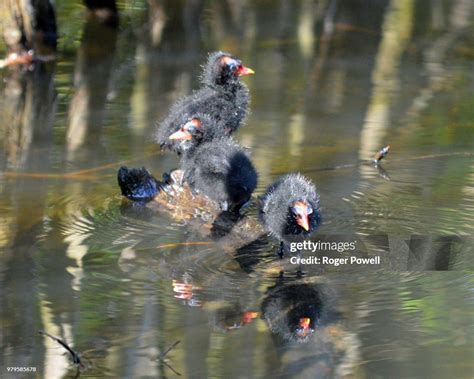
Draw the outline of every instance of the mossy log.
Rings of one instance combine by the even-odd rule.
[[[230,254],[264,236],[265,232],[262,226],[257,218],[245,215],[238,215],[228,212],[222,212],[217,204],[202,194],[195,194],[190,190],[189,185],[185,184],[182,186],[172,185],[166,190],[161,190],[146,207],[167,213],[170,217],[179,222],[186,222],[190,228],[198,230],[203,237],[210,238],[216,241],[221,247],[225,251]]]

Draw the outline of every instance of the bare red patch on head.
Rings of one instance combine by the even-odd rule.
[[[294,202],[293,206],[294,208],[299,210],[300,208],[303,211],[307,209],[309,206],[309,205],[306,201],[302,200]]]
[[[202,125],[202,123],[200,119],[195,117],[196,118],[194,118],[189,122],[193,125],[198,128],[200,128]]]
[[[233,63],[233,62],[236,63],[235,59],[234,59],[229,56],[223,56],[220,60],[221,64],[226,65]]]

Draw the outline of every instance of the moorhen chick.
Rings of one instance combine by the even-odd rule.
[[[253,70],[244,66],[240,60],[228,53],[219,51],[211,54],[203,70],[201,78],[202,87],[190,95],[179,100],[172,106],[167,117],[159,124],[155,138],[162,148],[167,148],[179,154],[182,154],[181,145],[175,140],[170,140],[169,136],[180,129],[186,119],[198,113],[204,113],[208,115],[215,121],[215,125],[223,129],[226,135],[230,135],[241,126],[248,112],[249,91],[246,85],[240,81],[240,77],[254,74]]]
[[[223,137],[219,138],[219,131],[214,122],[194,117],[168,138],[174,141],[181,141],[181,147],[184,152],[181,163],[181,169],[183,173],[183,180],[195,191],[205,195],[219,205],[221,210],[236,212],[249,200],[257,184],[257,173],[245,149],[229,138]]]
[[[121,167],[118,172],[118,182],[122,192],[122,195],[135,202],[140,202],[145,203],[151,200],[157,195],[160,190],[171,190],[168,185],[174,181],[178,182],[182,181],[179,170],[173,170],[169,173],[163,175],[164,181],[159,181],[153,177],[149,171],[145,168],[133,168]],[[215,139],[224,138],[226,134],[223,129],[216,125],[212,118],[205,114],[199,113],[192,117],[181,118],[183,121],[182,125],[187,129],[193,131],[196,141],[191,141],[190,135],[183,138],[179,138],[179,133],[175,135],[174,141],[179,145],[179,149],[183,152],[193,147],[197,143],[202,143],[209,142]],[[195,129],[194,123],[199,124],[199,127]],[[205,127],[200,127],[200,125],[205,125]]]
[[[313,183],[302,175],[298,173],[291,173],[282,177],[269,187],[264,195],[259,198],[260,217],[266,230],[280,241],[280,248],[279,255],[283,258],[284,251],[288,248],[287,244],[294,242],[299,242],[310,236],[318,226],[321,220],[319,206],[319,196]]]

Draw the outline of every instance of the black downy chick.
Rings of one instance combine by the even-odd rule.
[[[248,112],[249,96],[249,91],[246,85],[239,80],[241,76],[253,75],[254,71],[244,66],[240,60],[230,54],[219,51],[211,54],[203,70],[201,78],[202,87],[190,95],[179,100],[172,106],[167,117],[159,124],[155,138],[162,148],[167,148],[179,154],[182,153],[181,144],[175,140],[170,140],[169,136],[180,129],[187,119],[199,113],[206,114],[213,119],[215,125],[223,130],[226,135],[230,135],[241,126]]]
[[[260,216],[266,230],[276,237],[280,242],[280,250],[279,254],[282,258],[288,243],[302,241],[313,233],[319,225],[321,221],[319,206],[319,196],[313,183],[302,175],[298,173],[292,173],[282,177],[269,187],[264,195],[260,199]]]
[[[230,211],[237,212],[250,198],[257,184],[257,173],[245,149],[230,139],[222,136],[212,120],[194,117],[168,138],[172,140],[181,141],[184,153],[181,163],[181,168],[184,172],[183,181],[187,182],[193,190],[205,195],[220,205],[222,211]]]

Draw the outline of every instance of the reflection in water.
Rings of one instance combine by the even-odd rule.
[[[74,159],[74,153],[81,147],[87,147],[89,154],[100,152],[99,143],[101,137],[104,118],[105,105],[109,88],[109,80],[115,51],[117,36],[117,27],[104,24],[95,18],[91,18],[85,23],[82,39],[81,46],[79,47],[74,76],[75,94],[71,101],[69,113],[70,121],[67,136],[67,147],[70,159]]]
[[[472,151],[472,2],[351,1],[187,2],[143,1],[122,3],[121,27],[117,30],[77,16],[79,8],[64,1],[57,11],[62,38],[57,66],[37,65],[31,70],[1,71],[0,179],[0,366],[34,366],[41,377],[70,377],[76,373],[58,344],[36,335],[42,329],[65,340],[89,363],[84,375],[120,377],[173,376],[176,369],[183,377],[386,377],[392,375],[440,378],[472,376],[472,279],[462,271],[472,270],[473,201]],[[259,176],[258,195],[281,174],[299,169],[317,184],[325,220],[315,238],[347,240],[363,235],[367,253],[391,254],[387,269],[305,266],[303,277],[294,274],[299,268],[275,256],[276,245],[264,235],[239,239],[220,224],[176,219],[172,213],[158,209],[122,207],[116,183],[116,171],[123,161],[140,158],[127,166],[146,166],[156,177],[179,165],[175,157],[159,154],[150,136],[173,102],[197,86],[199,66],[208,51],[229,50],[246,60],[257,73],[249,83],[252,114],[236,138],[251,148]],[[391,177],[387,181],[372,167],[357,164],[388,142],[393,148],[382,164]],[[104,167],[66,177],[62,173],[100,165]],[[247,220],[257,220],[255,207],[246,210]],[[178,340],[179,344],[160,358]]]
[[[326,305],[321,298],[322,295],[320,290],[305,284],[292,284],[284,286],[284,283],[279,282],[276,286],[269,289],[269,292],[262,304],[262,310],[263,316],[268,324],[271,331],[287,341],[306,342],[314,332],[316,327],[320,328],[321,313],[325,310]]]
[[[358,344],[357,337],[348,332],[342,325],[338,324],[338,316],[335,308],[336,296],[330,282],[322,278],[315,277],[307,280],[296,277],[296,281],[285,279],[282,272],[276,284],[268,289],[262,302],[262,315],[270,330],[275,335],[274,341],[281,353],[279,368],[284,376],[303,375],[310,375],[317,378],[336,377],[342,377],[353,372],[354,367],[358,364]],[[295,343],[301,345],[295,349]]]
[[[0,252],[1,263],[0,268],[2,285],[0,287],[0,320],[7,320],[8,328],[2,328],[2,346],[16,346],[15,354],[3,355],[0,361],[2,367],[21,365],[28,367],[37,365],[40,370],[44,367],[42,358],[46,352],[42,346],[35,348],[25,342],[35,338],[36,328],[42,324],[42,315],[41,298],[38,293],[42,282],[37,278],[38,262],[35,256],[39,245],[38,239],[47,232],[45,225],[44,214],[47,203],[46,195],[50,185],[44,180],[35,181],[34,187],[29,179],[20,177],[8,186],[2,186],[1,218],[5,220],[3,233],[8,238],[2,242],[3,248]],[[37,64],[27,71],[14,71],[8,81],[4,90],[5,118],[1,128],[5,128],[3,145],[6,152],[5,161],[0,165],[4,168],[27,172],[46,171],[50,162],[50,150],[52,146],[52,130],[55,113],[55,88],[53,83],[54,65]]]
[[[7,80],[4,92],[4,118],[5,135],[3,143],[6,155],[7,168],[37,171],[39,167],[33,167],[38,162],[38,154],[34,152],[42,147],[47,149],[52,139],[52,129],[55,115],[56,95],[54,84],[54,64],[47,64],[37,63],[27,71],[16,70]]]
[[[462,34],[470,24],[469,18],[472,11],[472,2],[468,0],[456,0],[454,3],[449,19],[449,23],[448,27],[444,33],[432,43],[430,47],[424,52],[424,64],[423,70],[427,79],[427,85],[419,89],[419,93],[414,99],[407,113],[409,118],[415,118],[426,108],[436,92],[441,91],[446,84],[450,79],[452,75],[445,66],[444,62],[449,51],[453,44]],[[442,7],[439,4],[435,9]],[[409,124],[414,123],[411,119]]]
[[[399,93],[399,88],[400,84],[398,79],[402,55],[410,38],[413,26],[413,9],[414,5],[411,0],[392,1],[389,6],[383,23],[382,32],[382,37],[377,55],[374,69],[372,77],[373,87],[370,103],[368,107],[361,135],[361,140],[359,158],[366,159],[368,154],[373,154],[380,146],[384,145],[384,129],[389,128],[390,114],[394,99]],[[367,166],[361,166],[362,177],[367,169]]]

